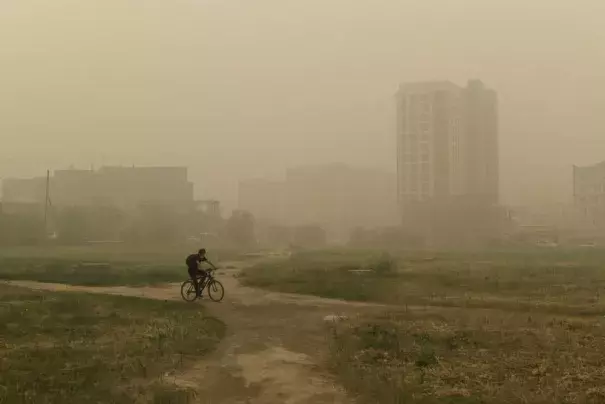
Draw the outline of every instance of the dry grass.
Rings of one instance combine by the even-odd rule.
[[[373,253],[353,254],[343,252],[296,255],[288,261],[258,266],[247,272],[244,280],[249,284],[274,290],[354,300],[383,302],[400,306],[399,311],[376,318],[364,318],[336,326],[332,331],[332,361],[335,372],[347,388],[367,403],[479,404],[530,403],[544,404],[567,403],[605,403],[605,300],[605,256],[603,251],[535,251],[470,254],[407,254],[392,258]],[[372,272],[352,272],[351,269],[372,269]]]
[[[557,318],[489,310],[431,309],[425,311],[391,314],[381,318],[367,319],[334,328],[332,351],[335,370],[347,388],[359,394],[363,401],[369,403],[544,403],[605,403],[605,330],[598,320]]]
[[[181,389],[163,379],[167,373],[182,370],[213,349],[224,334],[224,326],[220,321],[205,317],[201,308],[176,302],[165,302],[125,297],[32,291],[0,284],[0,403],[82,403],[187,402],[196,392]]]

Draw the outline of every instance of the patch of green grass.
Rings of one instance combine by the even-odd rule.
[[[510,313],[492,310],[433,309],[426,311],[390,314],[377,318],[362,319],[358,322],[338,324],[333,330],[331,348],[333,369],[347,389],[357,394],[364,403],[423,403],[427,404],[480,403],[500,404],[511,403],[532,403],[541,404],[562,403],[595,404],[605,402],[605,374],[602,370],[602,364],[605,360],[605,330],[598,320],[583,320]]]
[[[92,286],[104,286],[127,285],[133,286],[158,284],[172,282],[177,282],[186,278],[187,274],[185,269],[176,265],[146,264],[130,262],[95,263],[61,259],[6,259],[0,259],[0,279],[9,280],[31,280],[40,282]]]
[[[206,317],[199,306],[186,305],[179,302],[168,302],[126,297],[32,291],[0,284],[0,402],[41,403],[88,402],[103,403],[164,402],[187,402],[166,400],[170,397],[182,399],[191,393],[163,383],[162,378],[165,373],[182,370],[214,349],[225,333],[225,325],[218,320]]]
[[[189,252],[183,249],[163,249],[151,250],[127,248],[119,246],[75,247],[42,247],[37,249],[22,247],[6,248],[0,249],[0,279],[9,280],[29,280],[41,282],[91,286],[111,286],[124,285],[133,286],[150,285],[182,281],[188,277],[184,261]],[[213,251],[210,257],[217,264],[226,259],[246,259],[246,257],[237,255],[233,252]]]
[[[200,247],[195,245],[182,245],[178,246],[166,245],[159,245],[136,246],[121,244],[99,244],[97,245],[69,246],[60,246],[48,245],[32,247],[19,246],[7,247],[0,247],[0,259],[27,259],[39,260],[52,259],[70,261],[102,262],[149,263],[164,265],[182,264],[188,254],[195,252]],[[211,249],[208,256],[216,262],[231,260],[244,260],[247,256],[238,251],[222,249]]]
[[[322,252],[294,255],[288,260],[262,264],[247,270],[243,279],[246,284],[278,291],[315,295],[324,297],[402,305],[423,305],[476,308],[498,308],[519,311],[530,310],[563,314],[592,315],[605,313],[605,267],[598,254],[580,252],[554,252],[550,255],[544,252],[492,253],[472,253],[404,254],[398,257],[366,252],[351,255],[346,249],[339,254]]]
[[[383,281],[396,276],[396,262],[390,255],[360,251],[354,252],[333,250],[331,251],[294,253],[288,260],[279,260],[258,264],[248,269],[243,273],[242,280],[244,284],[290,293],[312,294],[324,297],[363,301],[375,299],[374,290],[383,289]],[[377,268],[376,273],[357,272],[368,268]]]

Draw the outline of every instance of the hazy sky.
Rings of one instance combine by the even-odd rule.
[[[565,198],[569,188],[570,165],[590,163],[605,159],[605,0],[105,0],[0,0],[0,177],[39,174],[47,168],[86,167],[113,164],[188,165],[201,193],[226,200],[231,205],[235,199],[238,178],[263,175],[278,176],[288,165],[335,161],[394,169],[394,94],[400,81],[447,79],[464,84],[467,78],[480,78],[500,93],[502,184],[505,202],[531,202]]]

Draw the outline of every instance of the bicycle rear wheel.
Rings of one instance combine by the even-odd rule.
[[[196,289],[195,291],[195,286],[191,280],[184,281],[181,287],[181,295],[183,299],[184,300],[188,302],[192,302],[196,300],[197,298]]]
[[[220,302],[224,297],[224,290],[223,286],[219,281],[215,280],[211,280],[206,287],[206,288],[208,295],[212,301],[216,302]]]

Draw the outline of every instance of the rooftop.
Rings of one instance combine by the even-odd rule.
[[[605,161],[603,161],[591,165],[583,166],[573,166],[575,170],[588,171],[596,171],[605,170]]]
[[[420,92],[428,92],[448,90],[449,91],[456,90],[460,90],[461,87],[450,81],[423,81],[421,82],[414,82],[402,83],[399,88],[399,93]]]

